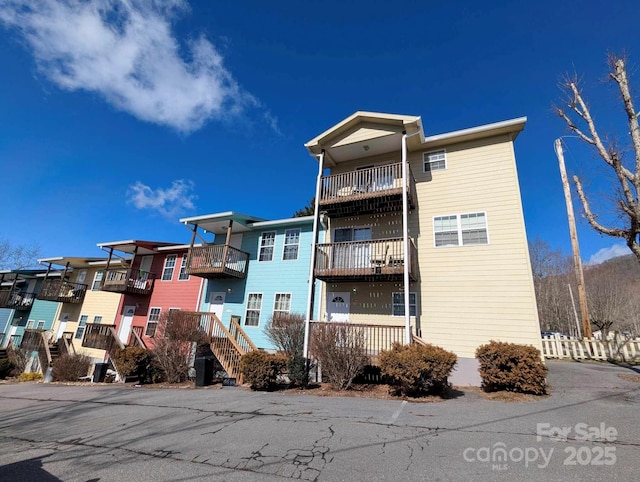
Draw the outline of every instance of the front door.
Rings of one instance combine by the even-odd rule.
[[[125,306],[123,312],[118,333],[118,337],[124,345],[128,344],[129,339],[131,331],[133,319],[135,312],[136,306]]]
[[[225,299],[226,293],[224,292],[212,292],[210,295],[209,312],[213,313],[217,316],[219,320],[222,320]]]
[[[340,322],[344,323],[349,322],[350,296],[350,292],[327,292],[327,321],[332,322]]]
[[[55,341],[59,340],[63,335],[66,329],[67,323],[69,319],[69,314],[67,313],[63,313],[60,318],[59,321],[58,328],[54,342]]]

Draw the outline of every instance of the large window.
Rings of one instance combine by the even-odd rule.
[[[188,254],[186,252],[182,257],[179,275],[178,280],[189,280],[189,275],[190,274],[186,273]]]
[[[439,151],[428,152],[423,154],[423,158],[424,172],[429,172],[441,170],[446,170],[446,154],[445,150],[437,150]]]
[[[449,246],[464,246],[471,245],[488,244],[488,238],[486,214],[482,212],[478,213],[473,213],[457,215],[440,216],[434,218],[434,241],[436,247]]]
[[[145,336],[149,337],[153,337],[155,334],[157,329],[157,325],[160,319],[161,308],[157,307],[152,307],[149,311],[148,319],[147,324],[145,331]]]
[[[85,329],[88,318],[88,315],[81,315],[79,321],[76,333],[75,335],[75,339],[82,339],[84,334]]]
[[[262,233],[260,240],[259,261],[272,261],[275,243],[276,231],[266,232]]]
[[[404,316],[405,312],[404,299],[404,292],[394,292],[392,295],[392,316]],[[410,292],[409,297],[409,312],[410,316],[416,316],[416,292]]]
[[[245,319],[245,326],[258,326],[259,324],[260,313],[262,305],[262,293],[249,293],[247,300],[247,307]]]
[[[162,281],[171,281],[173,277],[174,270],[175,268],[177,255],[169,255],[166,257],[162,277]]]
[[[274,317],[288,314],[290,312],[291,304],[291,293],[276,293],[274,299],[274,306],[273,315]]]
[[[100,270],[95,272],[94,278],[91,289],[92,291],[96,291],[100,290],[101,283],[104,275],[104,270]]]
[[[296,260],[298,256],[301,229],[290,229],[285,231],[285,235],[283,256],[283,260]]]

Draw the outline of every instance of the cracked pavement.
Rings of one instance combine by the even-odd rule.
[[[149,389],[118,385],[70,386],[46,384],[0,384],[0,480],[67,481],[290,480],[330,481],[337,480],[503,480],[635,480],[640,466],[640,383],[617,375],[637,373],[630,369],[600,364],[549,362],[552,396],[525,402],[489,401],[476,391],[467,390],[457,399],[426,403],[411,401],[309,396],[293,391],[287,394],[252,392],[240,387],[189,389]],[[585,440],[575,425],[581,423],[590,429],[613,428],[617,432],[607,440]],[[552,434],[539,435],[538,424],[572,430],[562,441]]]

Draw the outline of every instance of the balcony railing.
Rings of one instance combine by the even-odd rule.
[[[17,311],[29,311],[31,308],[36,297],[35,293],[24,292],[18,291],[4,290],[0,292],[0,308],[4,308],[13,309]]]
[[[119,293],[143,295],[149,295],[152,293],[155,279],[155,274],[131,268],[127,269],[110,269],[105,272],[103,278],[101,285],[101,290],[106,291]]]
[[[110,353],[114,350],[116,346],[121,347],[125,346],[119,340],[115,331],[115,325],[103,324],[87,323],[82,343],[83,347],[105,350]]]
[[[77,304],[83,302],[87,289],[87,285],[60,280],[45,280],[39,294],[37,295],[37,299],[49,301],[53,301],[65,303],[72,303]]]
[[[403,187],[402,176],[402,162],[390,164],[326,176],[322,180],[320,203],[321,209],[331,217],[337,217],[358,214],[369,214],[379,212],[393,212],[402,211],[402,196],[403,190],[407,190],[409,206],[414,208],[416,199],[415,180],[409,168],[407,184]]]
[[[327,281],[399,281],[403,279],[404,265],[407,258],[404,254],[403,238],[390,238],[386,239],[320,244],[316,245],[316,257],[314,273],[316,278]],[[417,263],[417,250],[411,238],[409,244],[410,248],[408,258],[410,279],[416,281],[418,276]]]
[[[188,262],[186,270],[187,273],[207,278],[221,278],[225,277],[240,278],[245,278],[247,270],[249,258],[249,253],[240,250],[229,245],[211,245],[207,246],[197,247],[190,248]]]

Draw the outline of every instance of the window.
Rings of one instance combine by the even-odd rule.
[[[404,296],[404,292],[394,292],[392,295],[392,316],[405,316]],[[416,316],[416,292],[410,292],[409,297],[409,312],[410,316]]]
[[[285,231],[285,235],[283,256],[283,260],[296,260],[298,257],[298,252],[300,237],[301,229],[290,229]]]
[[[165,260],[165,262],[162,277],[162,281],[171,281],[173,276],[174,269],[176,264],[176,260],[177,256],[175,255],[168,255]]]
[[[186,271],[188,255],[185,252],[182,257],[179,275],[178,280],[189,280],[190,276],[189,275]]]
[[[246,315],[245,318],[245,326],[258,326],[259,324],[260,313],[262,304],[262,294],[258,293],[249,293],[248,295]]]
[[[488,244],[488,237],[486,217],[484,212],[458,215],[441,216],[434,218],[434,238],[436,247],[447,246],[464,246],[471,245]]]
[[[43,330],[45,325],[45,321],[43,320],[39,320],[37,324],[37,329],[39,330]]]
[[[273,257],[273,251],[274,249],[276,232],[275,231],[271,232],[266,232],[262,233],[260,241],[259,261],[272,261]]]
[[[83,315],[80,317],[75,337],[75,339],[82,339],[83,337],[88,317],[87,315]]]
[[[274,300],[274,306],[273,315],[274,317],[287,314],[290,312],[291,302],[291,293],[276,293]]]
[[[36,320],[28,320],[28,321],[25,328],[28,329],[33,329],[35,321]]]
[[[145,336],[149,337],[153,337],[155,335],[161,312],[161,308],[157,307],[152,307],[149,311],[148,319],[146,328],[145,332]]]
[[[96,315],[95,317],[94,315],[93,323],[96,324],[100,324],[102,322],[102,318],[104,318],[100,315]]]
[[[96,291],[100,290],[101,283],[104,275],[104,271],[100,270],[95,273],[95,274],[91,289],[92,291]]]
[[[423,154],[423,158],[424,172],[429,172],[441,170],[446,170],[446,154],[445,150],[437,150],[439,151],[428,152]]]

